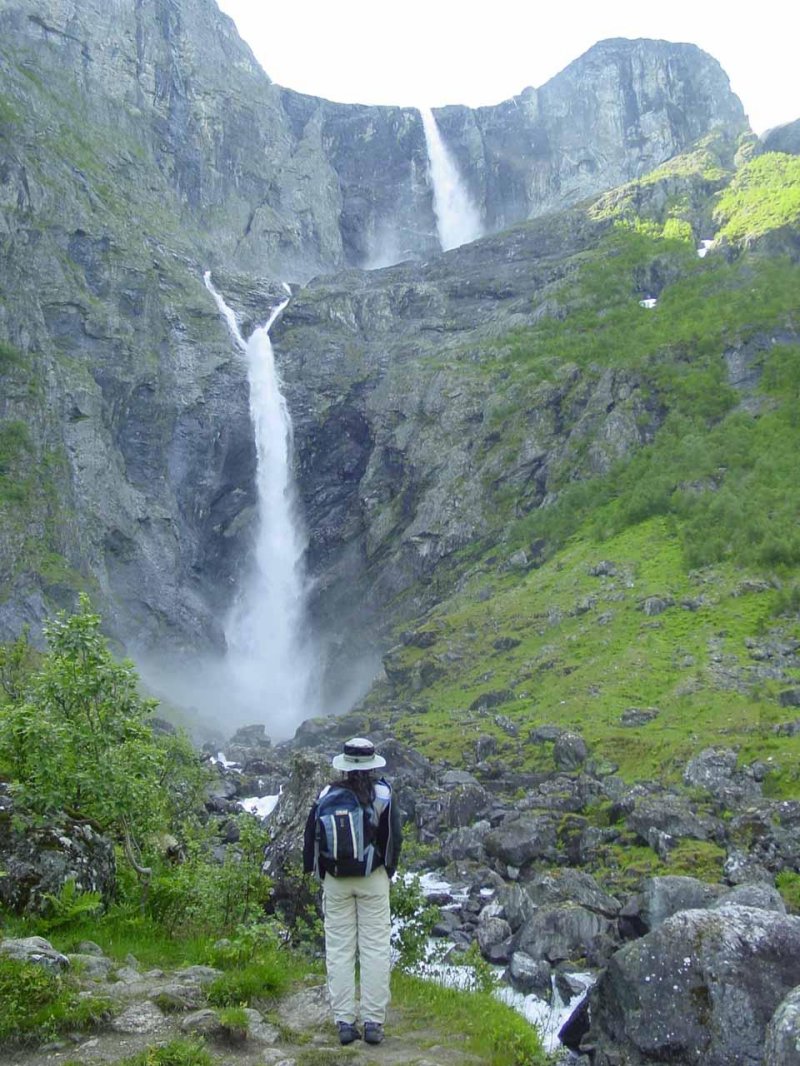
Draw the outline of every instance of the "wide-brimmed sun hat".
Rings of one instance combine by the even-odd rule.
[[[387,761],[375,752],[374,744],[368,738],[354,737],[344,743],[343,752],[333,758],[332,764],[335,769],[343,771],[364,771],[384,767]]]

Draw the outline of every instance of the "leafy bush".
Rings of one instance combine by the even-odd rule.
[[[263,854],[269,836],[258,820],[247,814],[240,814],[237,819],[240,834],[238,843],[226,849],[224,860],[219,863],[212,850],[218,839],[205,829],[197,827],[187,832],[186,855],[183,862],[160,869],[153,880],[147,900],[147,911],[171,932],[214,931],[219,934],[228,932],[261,916],[270,893],[271,882],[262,872]]]
[[[423,895],[419,877],[414,875],[404,878],[396,878],[391,885],[391,910],[394,921],[392,936],[392,947],[397,956],[399,967],[406,971],[413,971],[425,958],[428,937],[437,919],[437,910]]]
[[[109,1001],[101,997],[80,995],[77,986],[71,978],[53,972],[40,965],[0,957],[0,1041],[21,1041],[27,1038],[47,1038],[64,1031],[84,1029],[91,1026],[109,1010]]]
[[[0,709],[0,766],[9,774],[19,807],[42,817],[64,810],[79,818],[88,818],[120,842],[133,866],[148,835],[165,829],[197,803],[206,776],[189,742],[179,737],[156,738],[147,722],[156,702],[142,698],[137,691],[137,678],[131,662],[115,662],[100,631],[100,618],[91,611],[88,599],[82,595],[79,612],[69,617],[61,614],[44,627],[49,651],[24,691]]]

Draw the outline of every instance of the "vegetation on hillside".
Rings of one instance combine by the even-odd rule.
[[[455,587],[422,622],[428,639],[398,645],[390,655],[398,733],[424,751],[461,765],[473,761],[477,736],[494,736],[498,763],[510,769],[552,769],[551,743],[531,744],[530,733],[541,723],[578,731],[588,740],[596,771],[678,783],[687,760],[707,745],[735,746],[743,763],[765,760],[769,794],[795,797],[800,789],[800,739],[774,732],[791,714],[778,697],[800,679],[792,649],[800,637],[800,481],[796,475],[800,441],[800,268],[795,258],[763,256],[758,248],[731,256],[696,256],[695,241],[664,223],[661,197],[653,215],[632,216],[633,194],[606,198],[605,213],[618,221],[561,287],[559,308],[507,337],[495,378],[496,409],[498,468],[510,470],[552,382],[561,389],[561,410],[570,408],[570,366],[595,379],[609,371],[624,373],[638,410],[639,443],[613,458],[592,437],[568,441],[544,505],[531,507],[519,486],[498,478],[494,485],[496,532],[454,559]],[[771,154],[747,163],[716,205],[729,242],[797,223],[796,202],[800,181],[796,159]],[[632,729],[622,719],[631,707],[652,710],[652,720]],[[522,550],[528,562],[512,562]]]

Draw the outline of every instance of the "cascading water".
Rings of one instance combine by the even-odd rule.
[[[227,645],[226,665],[239,702],[251,712],[254,720],[267,721],[273,733],[288,734],[315,709],[309,706],[313,684],[313,658],[304,626],[306,584],[302,564],[305,543],[296,513],[291,467],[292,425],[277,373],[269,331],[289,300],[277,307],[266,324],[256,329],[245,342],[234,314],[211,284],[209,272],[204,279],[237,344],[247,357],[250,411],[257,455],[256,487],[258,528],[252,567],[224,628]]]
[[[477,239],[484,234],[479,210],[473,201],[459,173],[455,162],[443,141],[431,108],[421,108],[420,112],[425,136],[438,235],[442,249],[446,251]]]

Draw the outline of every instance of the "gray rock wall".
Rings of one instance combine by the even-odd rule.
[[[566,379],[543,394],[517,453],[496,449],[489,425],[495,409],[479,364],[494,335],[531,320],[531,297],[562,276],[561,259],[593,238],[570,218],[438,256],[421,123],[412,109],[341,106],[274,86],[211,0],[0,0],[0,341],[14,358],[3,359],[0,416],[4,424],[23,424],[27,435],[6,470],[14,503],[0,514],[0,632],[7,637],[88,586],[114,631],[129,645],[220,646],[220,623],[251,545],[254,459],[244,370],[200,278],[205,268],[248,324],[265,320],[281,278],[297,280],[384,258],[424,256],[423,262],[368,276],[353,270],[307,288],[290,307],[275,337],[297,427],[298,464],[320,620],[340,628],[358,602],[364,631],[389,601],[417,596],[440,561],[487,531],[485,486],[504,478],[523,486],[530,507],[547,492],[547,464],[564,451],[557,412],[567,394],[586,431],[615,406],[609,449],[623,452],[638,441],[635,382]],[[561,206],[651,167],[711,128],[742,129],[744,115],[717,63],[692,46],[615,41],[600,44],[545,86],[491,109],[444,108],[437,117],[492,230]],[[601,466],[611,457],[600,449],[591,460]]]

